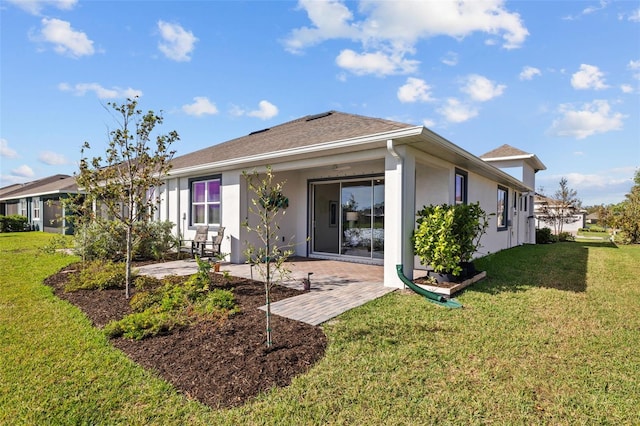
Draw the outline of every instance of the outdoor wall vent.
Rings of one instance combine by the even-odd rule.
[[[329,112],[326,112],[318,114],[308,116],[305,121],[310,121],[325,117],[326,117],[332,114],[334,112],[330,111],[327,111]]]
[[[267,129],[257,130],[259,131],[254,131],[250,133],[249,132],[249,136],[265,132],[271,129],[269,128],[265,128]]]

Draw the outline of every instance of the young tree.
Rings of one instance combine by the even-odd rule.
[[[246,220],[243,225],[247,231],[252,232],[258,237],[261,244],[257,246],[246,241],[245,255],[248,263],[256,267],[264,283],[266,303],[266,347],[272,347],[271,310],[271,291],[273,287],[287,277],[291,272],[285,267],[285,262],[293,253],[290,244],[280,245],[278,218],[285,215],[288,204],[288,198],[284,196],[282,191],[285,182],[274,182],[275,178],[270,166],[267,166],[266,172],[262,177],[255,171],[251,173],[243,172],[249,191],[253,192],[256,197],[251,199],[249,211],[255,219],[255,223]]]
[[[640,169],[635,171],[634,181],[635,185],[631,189],[631,190],[626,196],[626,200],[616,205],[608,207],[607,212],[608,224],[622,231],[622,242],[629,244],[640,244]]]
[[[177,131],[155,136],[155,146],[151,146],[152,136],[155,126],[163,123],[163,117],[150,111],[143,115],[142,111],[138,109],[138,99],[134,98],[121,105],[110,103],[106,104],[115,111],[113,115],[119,127],[109,132],[110,138],[105,158],[98,156],[89,160],[84,154],[90,149],[89,143],[85,142],[81,151],[80,170],[76,177],[78,186],[84,190],[86,203],[90,203],[102,210],[113,219],[112,224],[123,225],[126,235],[126,246],[125,250],[126,272],[125,295],[128,300],[130,292],[132,249],[136,222],[150,219],[157,206],[157,199],[155,189],[163,184],[163,178],[171,168],[170,161],[176,151],[169,151],[170,145],[179,139]]]
[[[577,196],[577,191],[573,189],[569,188],[567,179],[562,177],[559,183],[559,187],[554,194],[553,198],[549,197],[543,195],[544,200],[541,204],[540,213],[540,220],[553,226],[555,235],[560,234],[563,230],[563,225],[573,223],[580,219],[576,214],[579,210],[581,205],[581,201]]]

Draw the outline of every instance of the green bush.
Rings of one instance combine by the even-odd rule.
[[[136,290],[141,291],[151,290],[159,287],[163,284],[163,280],[150,276],[145,275],[141,275],[136,277],[133,283]]]
[[[198,260],[199,272],[191,276],[184,283],[175,283],[175,277],[169,277],[161,287],[153,285],[154,279],[140,279],[141,287],[136,284],[137,289],[148,286],[149,290],[136,293],[129,302],[134,313],[126,316],[120,320],[109,323],[105,328],[105,332],[108,337],[125,337],[135,339],[141,339],[163,333],[167,333],[177,327],[187,325],[200,319],[225,317],[239,311],[233,293],[228,290],[217,289],[209,291],[210,280],[209,271],[211,264]]]
[[[414,253],[419,256],[422,264],[431,266],[437,273],[450,273],[457,276],[463,271],[459,263],[469,261],[480,246],[480,239],[486,231],[488,224],[488,216],[480,207],[479,203],[464,205],[436,205],[426,206],[421,210],[417,212],[417,221],[418,226],[413,235]]]
[[[28,226],[27,223],[28,221],[27,217],[20,215],[10,215],[8,216],[0,215],[0,232],[20,232],[28,230]]]
[[[562,232],[557,235],[557,241],[564,242],[571,241],[575,241],[575,239],[573,235],[571,233],[567,232]]]
[[[135,239],[134,244],[134,256],[138,258],[160,260],[164,260],[168,254],[174,250],[178,245],[179,241],[172,233],[174,225],[172,222],[168,221],[157,222],[157,220],[152,222],[140,222],[135,225],[134,230]]]
[[[104,327],[104,332],[108,337],[113,338],[122,336],[128,338],[139,340],[144,338],[161,334],[166,334],[175,328],[186,324],[179,317],[167,312],[157,312],[148,310],[143,312],[130,314],[118,321],[111,322]]]
[[[86,262],[80,273],[71,276],[65,287],[65,291],[71,292],[83,289],[95,289],[100,290],[109,289],[124,288],[125,282],[125,276],[126,272],[124,263],[116,263],[109,261],[93,261]]]
[[[87,224],[82,224],[77,226],[74,234],[74,252],[86,260],[94,260],[99,259],[115,261],[123,260],[126,252],[126,229],[120,224],[113,221],[102,221],[98,220]]]
[[[549,243],[554,242],[554,236],[553,236],[550,228],[544,228],[536,229],[536,244],[545,244]]]
[[[116,261],[124,259],[126,252],[126,229],[124,225],[116,221],[109,221],[97,220],[85,225],[80,225],[75,229],[74,242],[75,252],[86,260],[105,259]],[[138,259],[148,259],[159,260],[164,259],[177,245],[178,241],[171,233],[174,224],[168,221],[161,222],[137,222],[133,229],[133,244],[132,257]]]

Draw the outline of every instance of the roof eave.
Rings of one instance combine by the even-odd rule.
[[[202,164],[194,166],[185,167],[178,169],[173,169],[168,173],[168,177],[175,177],[187,175],[191,175],[198,172],[214,169],[219,171],[248,167],[257,164],[266,164],[277,159],[280,163],[284,159],[304,155],[319,153],[347,148],[357,147],[361,149],[364,146],[379,143],[385,143],[389,139],[397,139],[420,135],[423,129],[422,125],[367,135],[359,137],[326,142],[297,148],[276,151],[250,156],[242,157],[221,161]]]

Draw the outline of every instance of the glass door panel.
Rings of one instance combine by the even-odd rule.
[[[317,252],[339,254],[340,244],[340,183],[329,183],[327,184],[317,184],[313,185],[313,217],[312,221],[313,231],[313,252]]]
[[[346,182],[342,183],[341,197],[342,207],[342,230],[343,237],[341,254],[352,256],[367,257],[371,257],[372,239],[372,220],[371,216],[372,204],[372,180],[362,181]]]
[[[375,179],[373,182],[373,198],[372,221],[372,239],[373,237],[372,246],[372,258],[384,259],[384,220],[385,204],[384,205],[385,190],[384,179]]]

